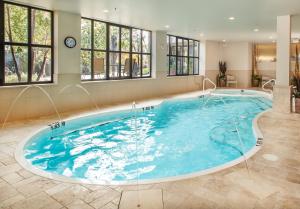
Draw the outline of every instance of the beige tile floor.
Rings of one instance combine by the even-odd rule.
[[[225,170],[212,174],[181,181],[144,185],[140,185],[139,189],[163,189],[164,209],[290,209],[300,209],[300,115],[290,114],[286,115],[267,112],[259,120],[259,125],[265,138],[262,149],[248,161],[250,171],[249,175],[243,163]],[[114,209],[118,208],[122,191],[135,190],[137,186],[102,186],[66,183],[44,178],[33,174],[21,167],[14,158],[15,148],[19,141],[23,139],[25,134],[45,123],[45,118],[40,120],[24,121],[10,124],[4,129],[0,131],[0,208],[5,209],[90,209]],[[264,158],[264,154],[272,154],[278,157],[278,161],[269,161]]]

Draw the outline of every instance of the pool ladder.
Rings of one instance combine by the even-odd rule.
[[[276,85],[276,80],[275,79],[271,79],[269,80],[265,83],[262,85],[263,92],[264,91],[268,92],[272,95],[270,96],[273,97],[273,90],[275,83]],[[266,89],[267,84],[268,85],[271,84],[272,86],[272,90],[270,89]]]
[[[244,162],[249,176],[250,174],[248,163],[247,157],[245,155],[245,147],[243,142],[239,131],[238,126],[239,121],[235,118],[234,120],[233,118],[234,127],[237,134],[238,139],[240,144],[241,152],[242,150],[242,155],[244,159]]]
[[[215,91],[217,87],[215,83],[210,79],[207,77],[206,76],[203,80],[203,83],[202,90],[205,91],[206,81],[207,81],[213,85],[213,88],[208,90],[211,91]]]
[[[208,89],[208,94],[210,97],[211,93],[211,91],[215,91],[217,87],[215,83],[210,79],[208,77],[204,77],[202,87],[202,89],[203,93],[206,89],[205,90],[206,82],[207,81],[213,85],[213,88]],[[206,104],[209,100],[209,98],[205,101],[205,94],[204,94],[199,97],[203,99],[204,107]]]

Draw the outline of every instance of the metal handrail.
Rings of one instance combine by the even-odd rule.
[[[205,77],[203,81],[203,90],[204,92],[205,88],[206,81],[208,81],[215,87],[212,89],[213,91],[216,90],[217,86],[216,85],[213,81],[206,77]]]
[[[249,177],[250,175],[250,173],[248,164],[247,157],[245,155],[245,147],[241,137],[240,132],[238,127],[238,123],[239,121],[235,118],[233,122],[234,122],[235,130],[237,134],[237,138],[238,137],[241,149],[241,150],[244,160]]]
[[[264,88],[267,87],[265,86],[272,83],[273,81],[274,83],[275,84],[271,86],[273,87],[276,83],[276,80],[275,79],[271,79],[269,80],[265,83],[263,84],[262,88],[263,90],[271,93],[272,94],[273,94],[273,90],[268,89]]]

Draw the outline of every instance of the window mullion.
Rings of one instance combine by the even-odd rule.
[[[130,41],[129,39],[130,45],[129,53],[130,59],[129,57],[130,61],[130,69],[129,67],[130,71],[130,78],[132,78],[132,72],[133,74],[132,70],[133,72],[132,55],[133,57],[132,50],[132,28],[130,28]]]
[[[175,59],[176,63],[176,77],[178,74],[178,39],[176,36],[176,61]]]
[[[110,65],[109,67],[110,59],[109,61],[110,57],[110,47],[109,49],[110,45],[109,47],[110,39],[109,41],[110,37],[109,38],[110,31],[109,31],[110,29],[109,24],[106,23],[106,59],[107,57],[106,64],[106,80],[109,80],[110,79],[109,74],[109,69]]]
[[[196,70],[195,67],[195,61],[196,59],[195,58],[196,56],[194,48],[195,48],[195,43],[197,43],[195,40],[193,43],[193,73],[194,75]]]
[[[31,8],[28,7],[27,14],[28,14],[27,18],[28,16],[28,75],[27,82],[30,83],[32,82],[32,74],[33,64],[32,57],[33,59],[32,44],[32,35],[35,35],[33,34],[32,33],[32,12]]]
[[[4,49],[5,51],[4,42],[4,23],[4,2],[2,1],[0,1],[0,34],[0,85],[3,85],[4,83],[5,72],[4,67],[5,59],[4,54],[5,56]]]
[[[171,50],[170,37],[171,36],[167,35],[168,43],[168,47],[167,45],[168,49],[168,54],[167,52],[168,56],[168,61],[169,59],[168,66],[168,75],[170,76],[171,75],[170,66],[171,63],[170,62],[171,58],[170,57],[171,53],[170,52]]]
[[[51,82],[53,82],[54,78],[53,80],[54,72],[54,15],[52,11],[51,13]]]
[[[187,70],[187,74],[190,75],[190,67],[189,69],[190,65],[190,40],[188,38],[187,42],[188,41],[187,49],[188,51],[188,55]],[[193,70],[192,74],[194,74],[194,67]]]
[[[91,20],[91,80],[94,80],[94,20]]]
[[[150,32],[150,77],[152,77],[152,32]]]
[[[190,74],[189,63],[190,59],[189,54],[189,44],[190,40],[188,38],[187,41],[187,50],[188,54],[187,65],[187,74],[189,75]]]
[[[121,27],[117,27],[119,28],[119,41],[118,46],[119,44],[118,48],[119,46],[119,78],[123,77],[121,75],[121,66],[122,68],[121,63],[121,57],[122,53],[121,46]]]
[[[200,42],[197,42],[198,56],[197,62],[198,60],[197,68],[198,66],[197,70],[198,74],[200,73]]]
[[[143,30],[141,30],[141,36],[140,34],[141,38],[141,43],[140,41],[141,45],[141,56],[140,54],[141,58],[141,73],[140,71],[141,75],[140,77],[143,77]]]

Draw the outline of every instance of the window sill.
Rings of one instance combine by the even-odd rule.
[[[150,77],[144,77],[146,78],[142,78],[126,79],[119,79],[103,80],[88,80],[86,81],[82,80],[81,83],[84,84],[102,83],[113,82],[122,82],[133,81],[148,80],[154,80],[158,78]]]
[[[0,86],[0,89],[9,89],[22,88],[26,88],[32,86],[37,86],[41,87],[46,86],[56,86],[59,84],[55,83],[33,83],[31,84],[16,84],[6,85]]]
[[[200,77],[204,75],[200,75],[196,74],[198,75],[183,75],[169,76],[168,74],[167,78],[177,78],[190,77]]]

